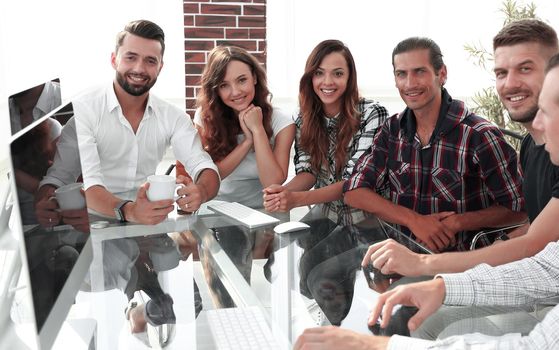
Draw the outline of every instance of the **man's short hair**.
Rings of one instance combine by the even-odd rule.
[[[128,23],[123,30],[117,34],[116,43],[115,53],[118,52],[119,47],[122,46],[123,41],[127,34],[131,34],[147,39],[156,40],[160,42],[161,46],[161,55],[163,56],[165,48],[165,36],[163,31],[161,27],[154,23],[150,21],[146,20],[137,20]]]
[[[551,70],[559,66],[559,54],[555,54],[555,55],[551,57],[546,68],[546,74]]]
[[[437,73],[444,65],[443,56],[440,48],[432,39],[424,37],[410,37],[398,43],[393,50],[392,55],[392,64],[394,68],[394,59],[395,55],[415,50],[427,49],[429,52],[430,62]]]
[[[559,49],[558,39],[556,31],[552,27],[540,20],[534,19],[523,19],[521,20],[513,21],[501,29],[497,35],[493,38],[493,49],[495,50],[499,47],[506,46],[510,46],[523,43],[529,43],[533,42],[538,43],[547,48],[551,49],[556,53]]]

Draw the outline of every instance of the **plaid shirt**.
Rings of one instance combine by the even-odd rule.
[[[424,215],[445,211],[452,211],[459,213],[484,209],[495,203],[515,211],[523,211],[524,201],[521,190],[522,180],[515,150],[507,143],[499,129],[484,119],[469,112],[462,101],[455,100],[443,89],[441,110],[437,124],[429,142],[426,146],[422,146],[416,132],[415,117],[410,109],[392,117],[385,123],[376,137],[373,145],[360,160],[352,176],[344,185],[344,192],[362,187],[372,188],[396,204],[406,207]],[[456,235],[457,245],[448,249],[467,250],[474,233],[460,232]]]
[[[350,141],[347,148],[347,160],[346,165],[343,169],[343,174],[336,176],[335,165],[336,167],[335,155],[339,117],[323,118],[325,127],[329,136],[329,147],[327,157],[327,164],[323,164],[318,174],[311,169],[310,156],[300,145],[301,129],[303,120],[300,114],[295,118],[296,129],[294,162],[296,174],[307,172],[313,174],[316,178],[315,189],[321,188],[349,178],[357,161],[360,157],[371,145],[374,137],[377,131],[387,118],[388,114],[387,109],[376,102],[364,99],[361,99],[356,107],[361,116],[361,122],[359,128]],[[360,221],[364,218],[363,212],[357,209],[351,208],[345,205],[341,199],[324,205],[324,215],[338,223],[349,224]]]
[[[559,297],[559,242],[551,242],[536,256],[496,267],[492,267],[486,264],[481,264],[463,273],[455,274],[442,274],[438,276],[444,278],[446,290],[444,304],[449,305],[476,306],[498,305],[503,306],[519,306],[541,302],[546,303],[554,298]],[[492,337],[475,334],[460,336],[454,336],[433,342],[402,337],[393,337],[389,343],[389,349],[504,349],[559,349],[559,306],[555,306],[528,336],[523,337],[518,333],[513,333],[500,337]]]

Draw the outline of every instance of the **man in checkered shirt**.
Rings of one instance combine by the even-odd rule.
[[[374,214],[387,221],[406,227],[411,236],[434,251],[453,250],[467,250],[474,234],[483,228],[504,226],[524,221],[526,217],[521,189],[522,180],[515,151],[506,141],[498,128],[483,118],[475,115],[467,109],[463,102],[453,99],[444,87],[447,75],[440,48],[432,39],[413,37],[400,42],[395,48],[392,55],[395,81],[400,94],[407,106],[403,112],[388,119],[377,134],[371,147],[360,159],[352,175],[344,185],[344,200],[346,204]]]

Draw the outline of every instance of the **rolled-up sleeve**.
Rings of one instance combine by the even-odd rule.
[[[97,142],[95,132],[96,127],[95,124],[97,119],[92,108],[85,103],[80,101],[74,101],[73,105],[79,148],[79,154],[81,162],[85,190],[93,186],[98,185],[105,187],[104,179],[99,154],[97,148]]]
[[[503,136],[497,129],[491,128],[482,133],[482,140],[476,148],[474,157],[480,168],[481,175],[490,194],[498,204],[514,211],[524,211],[524,198],[522,192],[522,176],[516,152],[506,141]]]
[[[172,127],[171,142],[175,156],[184,166],[186,170],[192,177],[196,181],[201,172],[205,169],[212,169],[219,175],[217,167],[212,160],[208,153],[204,151],[201,141],[197,131],[188,115],[183,116],[185,117],[176,118]]]

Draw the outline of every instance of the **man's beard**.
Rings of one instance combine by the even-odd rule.
[[[117,72],[116,75],[116,79],[119,84],[122,88],[124,90],[131,95],[136,96],[140,96],[149,91],[153,86],[157,80],[157,78],[156,78],[152,80],[148,80],[148,83],[145,85],[137,87],[135,87],[128,83],[128,82],[122,73]]]
[[[509,112],[509,117],[514,121],[520,123],[528,123],[532,122],[535,118],[539,108],[536,106],[534,107],[528,111],[522,114],[516,114],[514,115]]]

